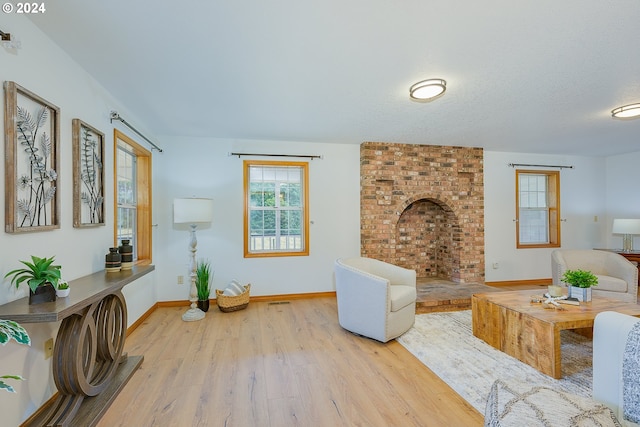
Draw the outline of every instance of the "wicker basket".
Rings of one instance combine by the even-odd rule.
[[[231,296],[223,295],[223,290],[216,290],[216,301],[219,308],[222,312],[231,312],[241,310],[247,307],[249,303],[250,294],[250,290],[251,284],[246,284],[248,285],[244,285],[245,291],[239,295],[235,296]]]

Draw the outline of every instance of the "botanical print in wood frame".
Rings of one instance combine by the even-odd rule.
[[[104,192],[104,134],[81,120],[76,118],[72,120],[73,158],[73,227],[89,227],[105,225]]]
[[[51,230],[60,228],[59,211],[58,172],[60,167],[59,154],[60,124],[60,109],[56,106],[12,81],[4,81],[5,97],[5,232],[10,233]]]

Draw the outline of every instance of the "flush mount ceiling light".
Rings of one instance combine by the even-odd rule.
[[[618,107],[612,111],[612,117],[619,118],[628,118],[640,116],[640,103]]]
[[[446,89],[446,81],[441,79],[430,79],[421,81],[415,84],[410,87],[410,98],[417,100],[428,100],[436,97],[442,94]]]

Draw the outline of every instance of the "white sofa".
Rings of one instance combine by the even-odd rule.
[[[579,269],[590,271],[598,277],[598,284],[592,291],[594,296],[600,295],[629,302],[637,302],[638,286],[638,268],[625,258],[617,253],[599,250],[554,250],[551,255],[552,265],[552,279],[554,285],[567,286],[561,279],[565,271]]]
[[[484,425],[494,427],[549,426],[559,427],[588,426],[610,426],[639,427],[640,425],[626,419],[624,411],[625,407],[623,396],[623,378],[631,384],[637,386],[640,394],[640,369],[623,370],[623,357],[631,329],[640,319],[635,317],[614,312],[603,312],[596,316],[594,324],[593,347],[593,398],[578,396],[547,387],[534,387],[528,390],[516,390],[510,385],[498,380],[493,384],[487,402]],[[640,364],[640,336],[634,335],[630,349],[637,356],[631,359]],[[640,414],[640,399],[636,398],[627,400],[635,403],[634,410],[635,414]]]
[[[339,323],[345,330],[380,341],[384,343],[401,335],[413,326],[415,319],[415,310],[417,293],[416,288],[416,272],[375,259],[363,257],[354,257],[335,260],[335,280]]]
[[[623,380],[623,357],[629,334],[632,328],[640,319],[632,316],[614,312],[604,312],[597,315],[595,319],[593,343],[593,399],[603,403],[613,410],[619,421],[624,426],[636,426],[640,425],[624,419]],[[640,402],[636,402],[638,406],[640,412]],[[640,380],[640,377],[636,376],[636,380]],[[632,380],[628,376],[626,380]]]

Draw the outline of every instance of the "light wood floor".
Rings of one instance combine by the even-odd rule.
[[[425,426],[470,427],[483,425],[483,417],[395,340],[385,344],[351,334],[339,327],[335,298],[292,299],[287,305],[252,301],[247,309],[233,313],[222,313],[213,305],[202,322],[183,322],[180,317],[186,308],[159,308],[127,338],[126,351],[132,355],[144,355],[144,362],[99,423],[99,427],[128,426],[239,426],[243,427],[328,426]]]

